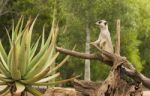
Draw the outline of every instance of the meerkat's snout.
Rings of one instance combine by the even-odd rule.
[[[101,21],[98,21],[94,24],[99,25],[101,24]]]

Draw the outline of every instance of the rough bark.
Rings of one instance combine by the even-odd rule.
[[[100,95],[100,91],[101,93],[103,89],[103,91],[106,90],[106,87],[102,86],[102,83],[105,83],[109,81],[97,82],[88,81],[78,80],[74,80],[73,85],[74,83],[74,88],[75,88],[77,92],[77,96],[142,96],[142,92],[141,88],[142,86],[138,84],[135,87],[136,82],[135,84],[129,84],[126,82],[125,82],[122,80],[119,81],[119,85],[116,86],[118,87],[114,88],[119,91],[114,91],[115,94],[114,95],[110,95],[111,90],[112,91],[111,87],[107,86],[107,89],[110,89],[105,92],[107,94],[103,95],[102,92]],[[112,83],[110,82],[109,82],[110,84]],[[103,87],[104,89],[101,88]]]

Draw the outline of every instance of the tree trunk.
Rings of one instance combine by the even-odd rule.
[[[86,42],[85,53],[90,54],[90,34],[89,23],[86,23]],[[90,75],[90,61],[91,60],[87,59],[85,61],[85,69],[84,76],[84,80],[89,81],[91,80]]]

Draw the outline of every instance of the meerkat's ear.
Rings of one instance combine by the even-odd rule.
[[[107,25],[107,21],[103,24]]]

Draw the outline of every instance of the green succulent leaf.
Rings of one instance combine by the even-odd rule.
[[[47,75],[48,76],[49,76],[58,69],[65,64],[67,60],[68,60],[70,56],[66,56],[64,59],[63,61],[62,59],[62,62],[52,69],[51,69]]]
[[[53,74],[53,75],[42,79],[36,82],[36,83],[40,83],[47,82],[61,75],[59,74],[61,73],[55,73],[57,74]]]
[[[3,57],[0,51],[0,60],[2,65],[3,63],[3,65],[7,71],[9,70],[8,66]]]
[[[68,82],[80,77],[80,76],[81,75],[77,76],[67,79],[53,82],[45,83],[46,82],[42,83],[37,83],[37,82],[32,85],[40,86],[44,86],[51,85],[59,84],[62,83],[60,84]]]
[[[35,44],[33,46],[30,53],[30,62],[32,60],[37,50],[39,44],[40,38],[41,37],[39,37]]]
[[[35,89],[30,86],[28,86],[27,85],[26,90],[35,96],[42,96],[43,94],[39,92],[39,91]]]
[[[47,67],[46,69],[42,71],[38,74],[36,75],[32,78],[25,80],[21,80],[21,82],[27,84],[31,84],[35,82],[40,80],[41,79],[45,76],[46,76],[50,69],[50,67]]]
[[[22,84],[18,82],[15,82],[16,88],[16,92],[15,93],[17,94],[23,92],[25,89],[25,85]]]
[[[18,58],[19,54],[18,56],[18,50],[19,50],[18,46],[15,45],[17,44],[13,44],[13,48],[12,55],[11,68],[10,66],[11,70],[11,75],[14,80],[20,80],[21,78],[21,74],[18,68],[19,64],[18,66]]]
[[[0,52],[2,56],[4,61],[7,62],[7,54],[0,40]]]
[[[2,90],[0,91],[0,95],[3,96],[7,96],[7,95],[9,92],[10,87],[8,86],[7,86]]]
[[[5,68],[1,62],[0,63],[0,72],[5,75],[5,76],[10,77],[10,72]]]
[[[44,46],[45,40],[45,24],[43,27],[42,39],[41,46],[41,50],[43,46]]]

